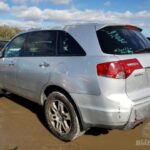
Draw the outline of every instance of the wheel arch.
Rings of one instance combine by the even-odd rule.
[[[87,128],[84,122],[80,111],[78,107],[75,102],[71,96],[68,91],[67,91],[63,88],[59,86],[54,85],[51,85],[47,86],[44,90],[42,95],[46,96],[47,98],[49,94],[55,91],[57,91],[61,92],[67,96],[67,97],[70,101],[74,108],[79,120],[81,130],[86,130]],[[44,105],[46,98],[44,100],[42,97],[41,103]]]

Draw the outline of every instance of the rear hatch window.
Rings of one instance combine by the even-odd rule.
[[[150,53],[150,41],[142,34],[140,29],[136,27],[132,26],[108,26],[110,27],[106,27],[97,31],[97,35],[101,48],[104,53],[111,54],[119,55],[130,54],[146,53]]]

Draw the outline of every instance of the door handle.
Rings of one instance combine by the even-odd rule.
[[[44,67],[49,67],[51,65],[45,62],[44,62],[40,64],[39,63],[39,67],[46,68]]]

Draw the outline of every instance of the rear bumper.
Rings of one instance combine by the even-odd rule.
[[[134,104],[132,109],[131,112],[129,119],[127,123],[124,128],[124,129],[128,129],[133,128],[137,125],[143,122],[147,119],[150,118],[150,98],[148,98],[148,100],[146,102],[137,104],[136,103]]]
[[[119,129],[129,129],[134,127],[142,122],[146,119],[150,117],[150,97],[146,99],[140,100],[140,102],[134,102],[130,100],[127,96],[123,95],[122,96],[119,104],[119,101],[115,101],[111,99],[105,98],[107,97],[89,95],[75,94],[71,94],[71,95],[75,102],[79,110],[81,118],[82,118],[84,126],[87,128],[94,127],[114,128]],[[122,103],[122,102],[126,102],[127,103]]]

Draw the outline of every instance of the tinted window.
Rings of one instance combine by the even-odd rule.
[[[4,55],[6,57],[18,57],[19,56],[25,41],[26,37],[26,35],[24,34],[22,35],[21,35],[12,40],[7,46],[5,50]]]
[[[40,32],[35,32],[29,33],[27,40],[23,49],[22,56],[51,56],[55,55],[56,45],[56,32],[54,31],[38,31]]]
[[[150,43],[147,38],[143,36],[143,35],[139,30],[135,28],[136,29],[130,29],[126,27],[107,27],[97,31],[97,33],[98,39],[103,52],[105,53],[112,54],[128,54],[141,53],[150,52]]]
[[[62,31],[59,31],[58,38],[58,55],[63,56],[84,56],[85,54],[84,50],[83,50],[79,44],[67,33]]]

